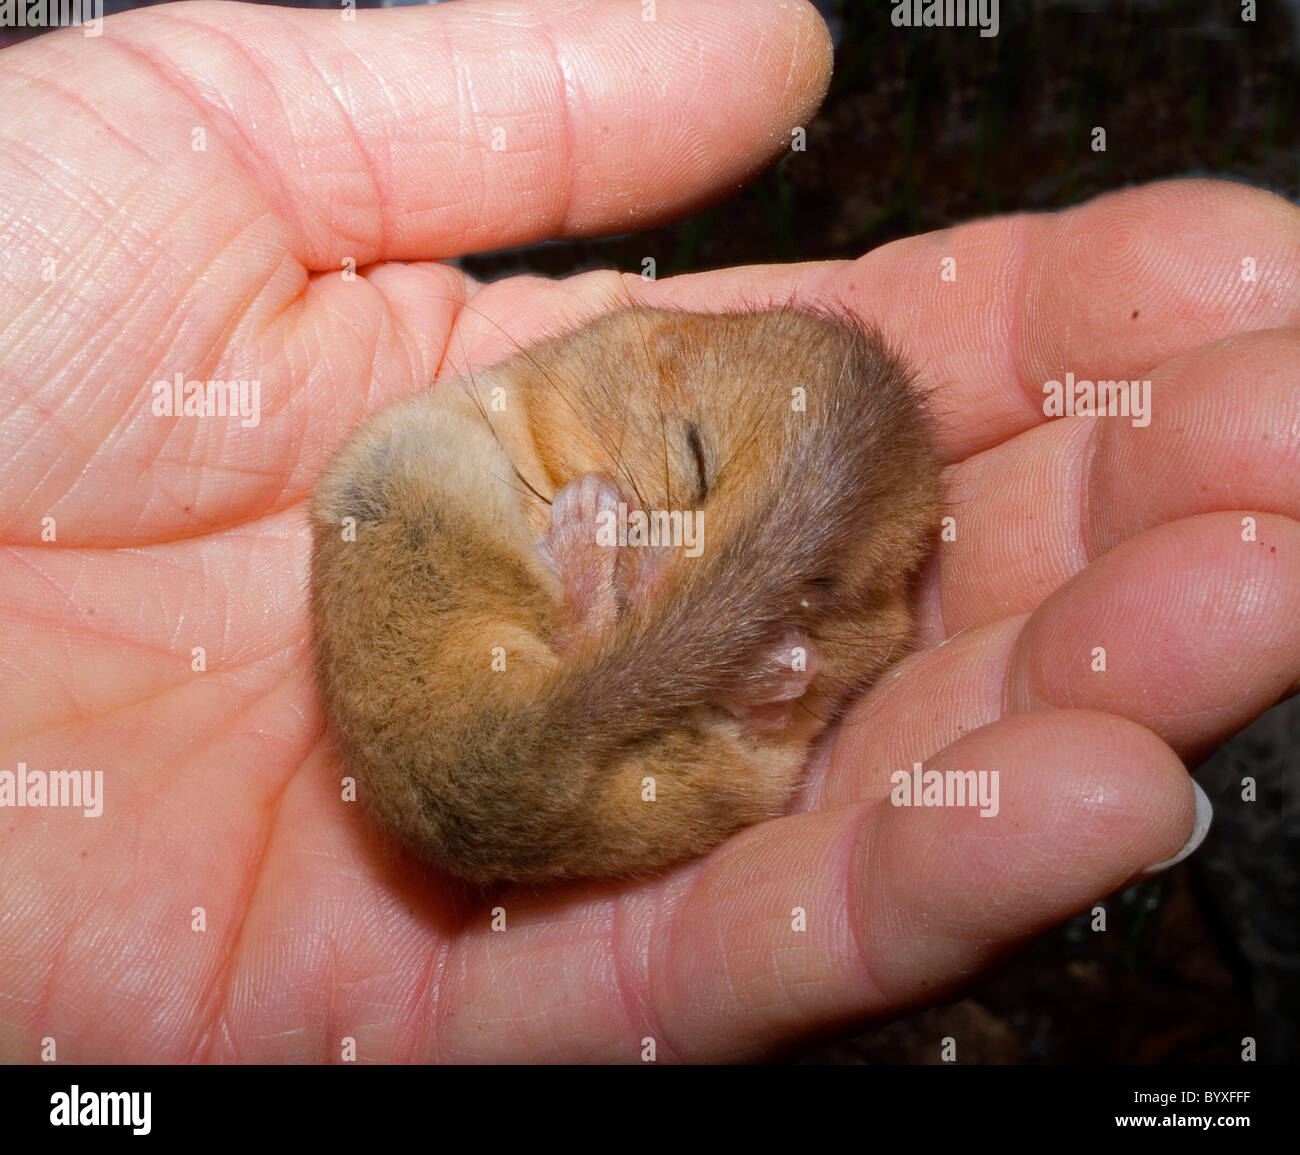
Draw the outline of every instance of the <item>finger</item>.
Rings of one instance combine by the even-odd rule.
[[[1005,218],[903,241],[868,256],[850,282],[861,287],[860,296],[845,295],[867,315],[889,316],[889,331],[929,367],[942,391],[941,406],[950,417],[944,444],[955,457],[1001,442],[1012,433],[1045,422],[1043,385],[1072,371],[1077,379],[1130,379],[1197,345],[1239,332],[1294,325],[1300,317],[1300,212],[1279,197],[1224,182],[1175,180],[1102,196],[1079,207],[1054,214]],[[955,281],[942,279],[947,256],[955,262]],[[1255,280],[1243,280],[1245,259]],[[1238,396],[1250,385],[1233,381]]]
[[[940,548],[932,610],[942,621],[942,635],[1034,610],[1047,595],[1119,542],[1163,522],[1217,510],[1271,510],[1300,520],[1300,376],[1294,368],[1300,355],[1300,329],[1259,331],[1203,346],[1151,372],[1148,426],[1126,416],[1054,421],[952,467],[944,480],[949,512],[954,518],[955,537]],[[1229,383],[1249,382],[1249,403]]]
[[[1177,758],[1149,732],[1121,719],[1075,711],[1046,711],[1005,719],[962,740],[927,761],[926,770],[998,770],[999,813],[983,818],[976,808],[855,807],[793,817],[753,828],[709,858],[690,892],[649,934],[652,965],[647,1003],[638,1027],[667,1041],[673,1055],[696,1061],[759,1057],[778,1045],[939,998],[1025,940],[1180,850],[1193,826],[1194,800],[1188,777]]]
[[[1007,671],[1005,702],[1010,713],[1052,705],[1111,711],[1148,726],[1184,757],[1193,758],[1252,720],[1300,682],[1300,522],[1276,515],[1224,512],[1184,519],[1143,533],[1110,552],[1032,614],[1020,636]]]
[[[1142,432],[1125,421],[1099,421],[1093,433],[1095,448],[1087,465],[1087,516],[1083,524],[1087,555],[1097,557],[1120,542],[1159,523],[1218,510],[1261,510],[1300,519],[1300,329],[1290,328],[1245,334],[1201,347],[1157,370],[1152,377],[1153,403],[1159,406],[1150,428]]]
[[[1008,949],[1179,850],[1192,826],[1194,803],[1184,767],[1152,734],[1122,719],[1079,712],[1043,711],[1000,721],[927,761],[927,769],[999,769],[999,814],[981,819],[977,811],[859,806],[799,815],[749,828],[706,859],[614,900],[614,891],[588,887],[560,897],[513,892],[502,899],[508,930],[494,934],[479,917],[460,942],[454,962],[439,967],[439,1055],[464,1060],[514,1052],[542,1062],[587,1058],[635,1063],[653,1039],[657,1058],[705,1061],[757,1057],[809,1035],[935,997]]]
[[[1026,620],[1023,616],[964,631],[943,643],[906,657],[849,710],[834,731],[829,745],[811,765],[800,801],[807,809],[831,809],[887,796],[891,774],[926,760],[951,743],[1004,717],[1004,681],[1013,650]]]
[[[1045,600],[1032,615],[967,630],[941,646],[913,656],[850,711],[838,733],[816,801],[825,808],[886,796],[890,774],[1003,716],[1046,707],[1074,707],[1120,714],[1150,729],[1186,759],[1235,732],[1278,699],[1300,687],[1300,523],[1277,515],[1216,513],[1159,526],[1123,543]],[[1255,517],[1254,540],[1242,540],[1246,516]]]
[[[161,181],[168,187],[210,188],[214,171],[250,174],[273,215],[290,223],[294,255],[311,269],[336,268],[348,256],[361,265],[385,258],[430,258],[648,223],[735,187],[789,141],[790,128],[808,121],[825,91],[830,71],[829,35],[811,5],[760,0],[658,0],[650,20],[642,5],[611,0],[541,5],[503,0],[388,11],[327,13],[226,5],[183,4],[108,19],[100,49],[80,54],[78,93],[95,107],[88,134],[112,127],[115,153],[131,150],[140,182]],[[31,77],[58,81],[73,59],[58,48],[32,47],[20,65]],[[204,152],[192,151],[195,129],[204,130]]]
[[[1300,211],[1278,196],[1229,182],[1181,180],[1124,190],[1057,213],[1001,217],[894,242],[851,262],[732,269],[652,283],[628,276],[621,290],[634,303],[713,311],[803,302],[839,307],[880,326],[920,371],[922,384],[932,388],[941,452],[946,461],[960,460],[1046,421],[1043,385],[1072,371],[1077,379],[1129,380],[1199,345],[1241,332],[1300,325]],[[577,286],[588,298],[566,301],[570,315],[607,310],[619,300],[607,283],[587,280]],[[1253,402],[1253,381],[1237,374],[1220,384],[1230,398]],[[490,287],[475,302],[501,322]],[[956,281],[943,278],[948,257],[954,261]],[[564,322],[558,313],[538,324]]]

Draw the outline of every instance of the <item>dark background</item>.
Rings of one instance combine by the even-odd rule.
[[[894,29],[888,0],[818,0],[836,39],[836,69],[829,97],[808,131],[806,153],[789,153],[741,194],[690,219],[638,234],[464,258],[462,266],[483,279],[526,270],[558,277],[596,266],[640,272],[643,257],[655,256],[658,275],[758,262],[851,258],[886,241],[996,213],[1061,208],[1117,187],[1173,176],[1208,175],[1245,181],[1295,200],[1300,196],[1300,125],[1295,116],[1300,75],[1300,0],[1259,0],[1256,22],[1244,23],[1238,0],[1002,1],[998,37],[982,38],[975,29]],[[958,1002],[932,1008],[801,1056],[805,1063],[936,1063],[943,1036],[957,1038],[961,1063],[1239,1064],[1243,1036],[1256,1038],[1260,1062],[1294,1062],[1300,1050],[1300,698],[1276,707],[1195,769],[1215,808],[1214,827],[1196,855],[1164,875],[1110,897],[1108,934],[1092,933],[1086,915],[1064,923]],[[1258,803],[1238,801],[1246,776],[1258,781]],[[1106,127],[1107,150],[1090,151],[1092,126]],[[107,0],[106,13],[139,5]],[[22,34],[0,32],[0,46]]]

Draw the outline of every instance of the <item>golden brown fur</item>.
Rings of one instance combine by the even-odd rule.
[[[938,478],[923,414],[904,367],[874,337],[836,319],[788,309],[721,316],[629,308],[529,350],[461,388],[446,385],[382,411],[348,441],[320,481],[314,501],[312,603],[318,675],[327,716],[370,810],[408,843],[453,873],[481,882],[645,873],[707,850],[736,830],[782,812],[812,740],[838,708],[904,650],[911,627],[905,591],[938,519]],[[596,546],[592,516],[621,497],[630,509],[703,511],[703,550],[694,559],[673,546]],[[809,652],[811,677],[790,660],[794,645]]]

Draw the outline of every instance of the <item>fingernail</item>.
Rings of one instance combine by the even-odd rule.
[[[1138,875],[1138,879],[1146,879],[1162,873],[1190,856],[1202,843],[1211,825],[1213,814],[1211,803],[1204,791],[1194,779],[1191,780],[1195,798],[1195,819],[1192,832],[1184,846],[1172,857],[1167,860],[1147,868]]]

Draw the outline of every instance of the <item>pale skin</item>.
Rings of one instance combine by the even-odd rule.
[[[359,1060],[638,1061],[649,1036],[660,1061],[754,1059],[954,993],[1013,949],[1178,851],[1193,825],[1186,767],[1300,682],[1300,213],[1277,198],[1239,185],[1184,181],[1130,190],[1058,214],[996,219],[895,243],[850,263],[732,271],[653,283],[609,271],[556,282],[520,277],[482,288],[442,260],[470,251],[642,226],[734,188],[810,119],[826,85],[830,47],[812,10],[758,0],[660,1],[652,24],[629,4],[471,5],[358,15],[182,4],[109,19],[98,41],[72,30],[0,53],[0,375],[4,476],[0,489],[0,768],[103,770],[104,814],[0,809],[0,1057],[33,1063],[51,1036],[60,1061],[334,1061],[352,1037]],[[368,412],[602,309],[629,302],[697,308],[791,296],[830,300],[878,322],[917,362],[934,394],[957,540],[941,546],[921,588],[921,647],[858,704],[788,816],[748,830],[710,855],[654,880],[477,895],[400,856],[349,802],[316,705],[308,657],[306,500],[328,453]],[[888,774],[913,764],[1000,771],[1001,815],[890,807]],[[1151,378],[1153,423],[1045,418],[1040,387],[1069,369],[1079,376]],[[175,375],[260,380],[261,422],[154,417],[150,385]]]

